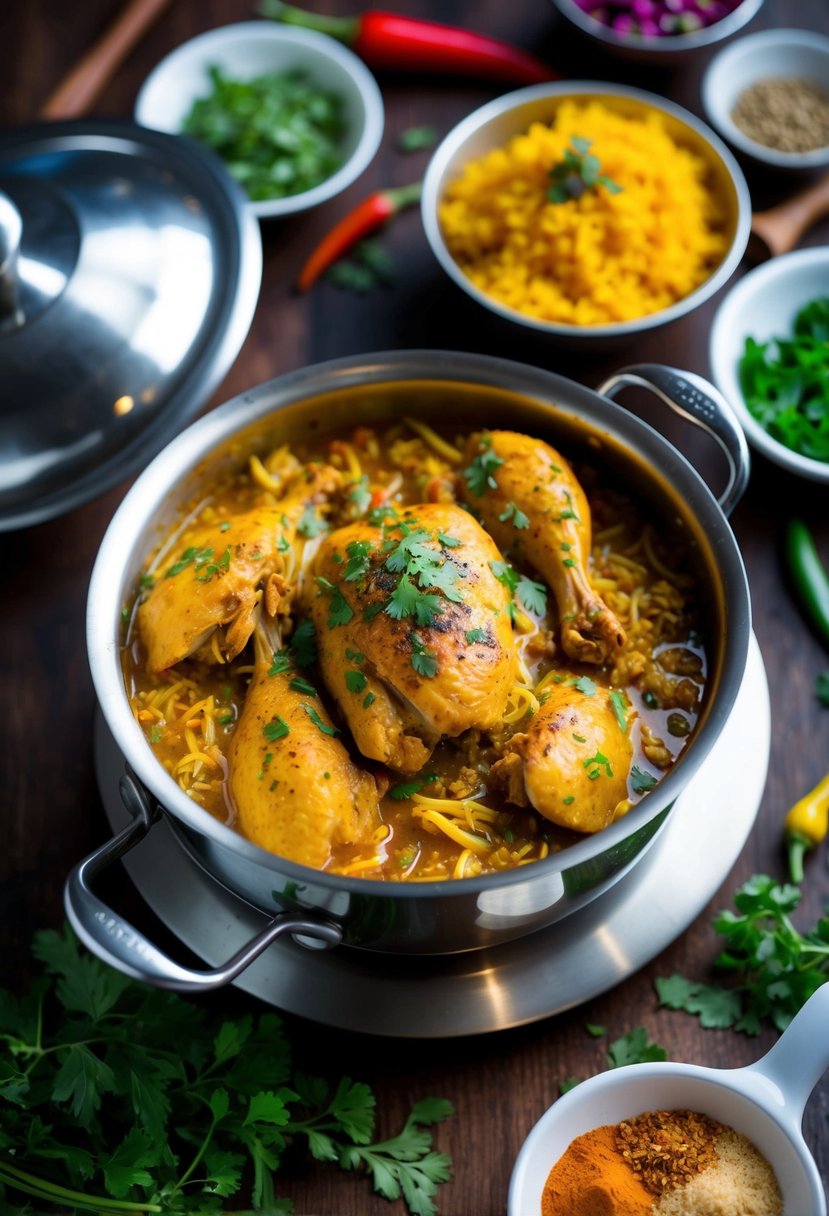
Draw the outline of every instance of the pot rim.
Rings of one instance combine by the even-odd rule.
[[[706,757],[734,703],[746,665],[750,631],[750,604],[746,575],[736,540],[713,494],[688,460],[653,427],[592,389],[552,372],[497,357],[443,350],[414,349],[362,354],[319,363],[278,376],[234,397],[183,430],[151,462],[130,489],[112,518],[100,546],[89,584],[86,625],[89,666],[101,711],[128,765],[178,823],[234,853],[240,860],[273,871],[276,880],[290,879],[356,894],[412,899],[426,895],[461,896],[526,882],[530,877],[571,868],[622,843],[673,802]],[[693,740],[673,769],[620,820],[531,866],[478,877],[411,883],[353,877],[312,869],[262,849],[191,801],[157,761],[129,707],[120,662],[124,580],[135,554],[136,540],[163,504],[170,486],[234,436],[267,416],[303,400],[368,385],[418,382],[478,385],[529,398],[560,416],[584,422],[581,406],[587,406],[586,422],[642,457],[675,487],[681,487],[688,509],[716,552],[717,566],[730,594],[724,597],[731,636],[723,658],[715,701]]]

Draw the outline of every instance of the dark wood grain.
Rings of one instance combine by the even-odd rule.
[[[440,1211],[451,1216],[502,1216],[512,1163],[525,1135],[569,1075],[585,1076],[604,1067],[604,1045],[585,1034],[585,1021],[606,1025],[611,1039],[643,1024],[674,1059],[723,1066],[749,1064],[770,1044],[772,1036],[751,1039],[729,1032],[702,1031],[693,1018],[656,1009],[651,980],[676,970],[703,979],[718,947],[709,923],[739,883],[758,870],[783,876],[780,823],[786,808],[824,774],[829,758],[829,714],[813,697],[814,674],[829,665],[826,651],[804,623],[782,575],[779,550],[782,522],[795,511],[811,522],[829,559],[826,493],[756,459],[750,487],[733,520],[750,578],[756,629],[772,689],[773,734],[769,780],[755,828],[733,872],[696,922],[660,957],[612,991],[567,1014],[525,1027],[455,1042],[393,1042],[321,1029],[296,1018],[288,1019],[299,1057],[309,1068],[361,1077],[377,1088],[384,1130],[394,1130],[413,1100],[433,1093],[450,1098],[458,1112],[438,1133],[439,1146],[455,1157],[455,1181],[440,1192]],[[106,827],[91,767],[91,737],[94,697],[85,657],[84,622],[86,587],[99,541],[126,486],[63,518],[0,540],[4,617],[2,670],[6,702],[3,757],[6,797],[0,877],[0,980],[25,983],[32,932],[62,919],[62,878],[72,863],[104,838]],[[621,363],[654,358],[708,373],[707,338],[716,299],[689,318],[610,357],[588,362],[489,322],[441,276],[430,256],[415,212],[402,216],[385,238],[401,265],[395,288],[358,299],[324,285],[300,300],[289,287],[307,251],[346,208],[375,186],[406,183],[422,173],[427,154],[404,157],[395,150],[395,134],[413,124],[432,123],[442,131],[497,91],[477,82],[383,77],[388,130],[378,159],[348,194],[309,215],[264,228],[265,273],[259,307],[247,342],[209,406],[270,377],[320,359],[375,349],[422,346],[488,351],[541,364],[593,385]],[[30,121],[69,68],[110,24],[120,8],[114,0],[25,0],[0,12],[0,123],[10,126]],[[699,81],[707,56],[670,72],[610,59],[563,27],[546,0],[407,0],[400,11],[465,24],[528,46],[573,77],[623,80],[669,95],[700,114]],[[196,32],[251,15],[239,0],[178,0],[149,32],[94,108],[98,115],[129,116],[141,80],[162,56]],[[370,1193],[368,1185],[320,1165],[289,1173],[283,1185],[301,1215],[350,1216],[404,1212]],[[752,29],[797,25],[829,34],[827,0],[768,0]],[[823,1081],[810,1101],[804,1126],[824,1178],[829,1181],[829,1080]],[[829,899],[826,851],[810,863],[800,923],[812,923]],[[750,183],[757,208],[782,198],[794,183],[751,173]],[[209,999],[217,1007],[237,1010],[249,1001],[233,991]],[[340,15],[352,9],[348,0],[321,0],[317,7]],[[809,233],[807,245],[829,240],[829,225]],[[136,898],[134,915],[163,935]],[[756,762],[748,754],[733,756],[737,767]]]

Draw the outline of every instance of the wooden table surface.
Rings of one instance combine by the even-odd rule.
[[[804,624],[783,578],[779,553],[781,524],[795,510],[813,526],[829,559],[826,492],[791,478],[756,457],[748,492],[732,518],[751,581],[755,626],[771,686],[773,726],[769,778],[755,828],[733,871],[698,920],[667,950],[617,988],[564,1015],[483,1036],[435,1042],[393,1041],[327,1030],[293,1017],[287,1019],[300,1061],[313,1071],[344,1072],[376,1086],[383,1130],[394,1130],[414,1099],[435,1094],[451,1099],[457,1114],[437,1131],[438,1146],[454,1157],[455,1180],[438,1193],[443,1216],[501,1216],[514,1157],[532,1124],[555,1098],[563,1078],[602,1070],[606,1043],[588,1037],[584,1022],[604,1024],[611,1040],[642,1024],[673,1059],[729,1067],[750,1063],[773,1042],[772,1033],[754,1040],[729,1031],[701,1030],[695,1018],[657,1008],[651,980],[676,971],[704,981],[718,946],[709,922],[741,882],[757,871],[784,876],[780,826],[785,809],[827,771],[829,714],[813,696],[814,673],[829,666],[826,652]],[[62,884],[68,868],[108,833],[92,767],[93,691],[85,655],[84,616],[88,578],[102,535],[127,486],[123,486],[65,517],[0,539],[4,615],[3,666],[6,695],[3,771],[6,788],[0,886],[0,970],[3,984],[24,984],[30,971],[29,943],[34,930],[62,921]],[[380,80],[387,109],[386,136],[375,163],[347,194],[315,212],[263,229],[265,261],[260,302],[249,336],[210,406],[270,377],[330,357],[372,350],[424,346],[489,352],[540,364],[592,385],[622,363],[653,358],[708,374],[707,336],[719,296],[681,322],[599,360],[579,361],[566,351],[530,342],[516,327],[493,327],[441,276],[428,250],[416,212],[401,217],[383,239],[399,263],[398,281],[390,289],[355,298],[324,284],[302,300],[289,287],[307,251],[345,209],[374,187],[405,183],[421,175],[428,153],[401,155],[395,134],[413,125],[432,123],[440,133],[499,91],[487,84],[385,75]],[[548,0],[401,0],[401,12],[468,25],[533,49],[571,77],[622,80],[668,95],[700,114],[699,82],[708,54],[670,71],[609,59],[565,29]],[[55,85],[119,11],[117,0],[27,0],[0,13],[0,122],[10,127],[31,120]],[[176,0],[134,52],[92,112],[102,116],[129,117],[138,86],[158,60],[194,33],[252,15],[241,0]],[[294,1199],[298,1215],[349,1216],[404,1212],[373,1194],[368,1184],[324,1165],[288,1174],[281,1191]],[[768,0],[751,29],[797,25],[829,34],[827,0]],[[804,1130],[829,1182],[829,1076],[809,1102]],[[826,852],[810,861],[799,923],[811,925],[829,899]],[[755,208],[783,197],[796,182],[750,175]],[[136,896],[126,906],[151,933],[164,934]],[[350,0],[320,0],[317,8],[341,15],[353,10]],[[255,1004],[233,992],[210,997],[218,1007]],[[807,245],[829,240],[829,224],[810,233]],[[733,761],[748,767],[758,760],[748,752]]]

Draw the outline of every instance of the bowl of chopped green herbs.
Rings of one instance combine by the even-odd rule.
[[[369,166],[383,134],[384,112],[381,93],[371,73],[352,52],[325,34],[255,20],[211,30],[183,44],[158,64],[142,86],[136,101],[135,119],[144,126],[193,138],[216,152],[245,190],[258,217],[271,218],[306,210],[329,200],[349,186]]]
[[[770,460],[802,477],[829,484],[829,247],[816,247],[778,257],[751,271],[732,289],[719,308],[711,330],[710,355],[713,379],[737,412],[751,445]]]

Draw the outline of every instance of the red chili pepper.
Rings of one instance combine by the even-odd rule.
[[[297,279],[298,291],[307,291],[328,268],[342,257],[358,242],[381,226],[402,209],[419,201],[421,194],[421,182],[409,186],[375,192],[370,195],[339,221],[331,231],[323,238],[307,259]]]
[[[372,10],[354,17],[336,18],[310,13],[278,0],[262,0],[259,10],[266,17],[326,33],[350,46],[368,65],[377,69],[404,70],[477,76],[518,85],[526,85],[548,81],[558,76],[546,64],[530,54],[507,43],[460,28],[410,18],[392,13]]]

